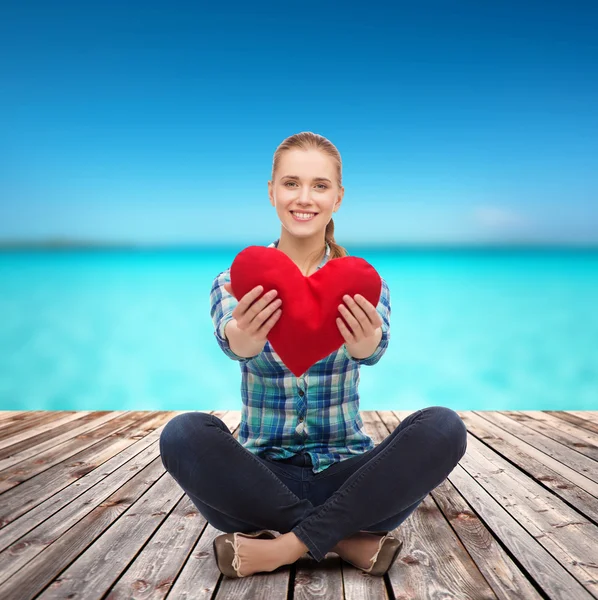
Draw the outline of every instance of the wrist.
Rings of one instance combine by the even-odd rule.
[[[353,358],[357,360],[368,358],[375,352],[382,338],[382,330],[380,326],[375,330],[373,335],[359,342],[353,344],[349,343],[345,344],[348,354]]]
[[[266,342],[257,342],[243,331],[238,328],[236,320],[233,317],[226,325],[224,329],[224,333],[231,349],[234,353],[243,358],[251,358],[257,356],[262,350]]]

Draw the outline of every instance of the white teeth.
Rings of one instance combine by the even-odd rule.
[[[311,213],[304,213],[296,212],[292,211],[292,214],[298,218],[301,219],[308,220],[314,217],[315,215]]]

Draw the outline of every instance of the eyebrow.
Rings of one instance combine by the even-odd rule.
[[[314,177],[312,181],[325,181],[331,183],[332,183],[330,179],[323,177]],[[282,177],[282,179],[287,178],[301,179],[298,176],[294,175],[286,175]]]

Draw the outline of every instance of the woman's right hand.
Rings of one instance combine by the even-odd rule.
[[[275,299],[278,290],[271,290],[257,301],[255,301],[263,291],[263,286],[257,286],[242,297],[234,309],[232,315],[236,322],[237,328],[257,343],[265,343],[268,335],[270,331],[279,318],[281,313],[281,298]],[[223,287],[229,293],[234,296],[230,283],[225,283]]]

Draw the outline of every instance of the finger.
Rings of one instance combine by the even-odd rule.
[[[341,313],[346,319],[356,335],[360,334],[360,331],[367,335],[367,331],[369,326],[369,320],[363,311],[352,298],[347,296],[343,298],[349,306],[349,308],[343,305],[338,306]]]
[[[280,310],[282,301],[274,296],[270,297],[266,295],[252,306],[251,310],[253,314],[253,322],[259,328],[277,309]]]
[[[347,322],[352,334],[355,338],[362,337],[363,334],[361,325],[346,306],[340,304],[339,311],[344,318]]]
[[[254,318],[258,315],[267,307],[272,310],[272,306],[277,298],[278,292],[275,290],[268,290],[258,301],[253,303],[250,310]],[[280,300],[280,298],[277,299]]]
[[[235,297],[238,301],[238,302],[233,311],[233,316],[238,322],[245,317],[248,313],[249,308],[254,301],[256,297],[260,294],[263,289],[262,285],[257,287],[251,290],[241,297],[240,299]]]
[[[239,302],[239,305],[245,313],[249,307],[262,292],[264,287],[260,285],[261,286],[257,286],[243,296]]]
[[[369,319],[370,322],[375,329],[383,325],[382,319],[376,307],[360,294],[355,295],[355,300],[364,311]]]
[[[259,330],[265,338],[267,336],[278,320],[281,315],[281,309],[279,308],[274,312],[270,316],[264,323]]]
[[[353,335],[348,329],[341,318],[336,318],[337,325],[346,343],[353,343],[356,341]]]
[[[255,303],[247,314],[246,320],[250,320],[245,331],[253,335],[258,334],[262,338],[267,338],[270,331],[278,320],[281,314],[281,299],[276,299],[269,302],[265,308],[259,310],[256,315],[253,311],[254,307],[264,301],[265,295],[260,301]]]

